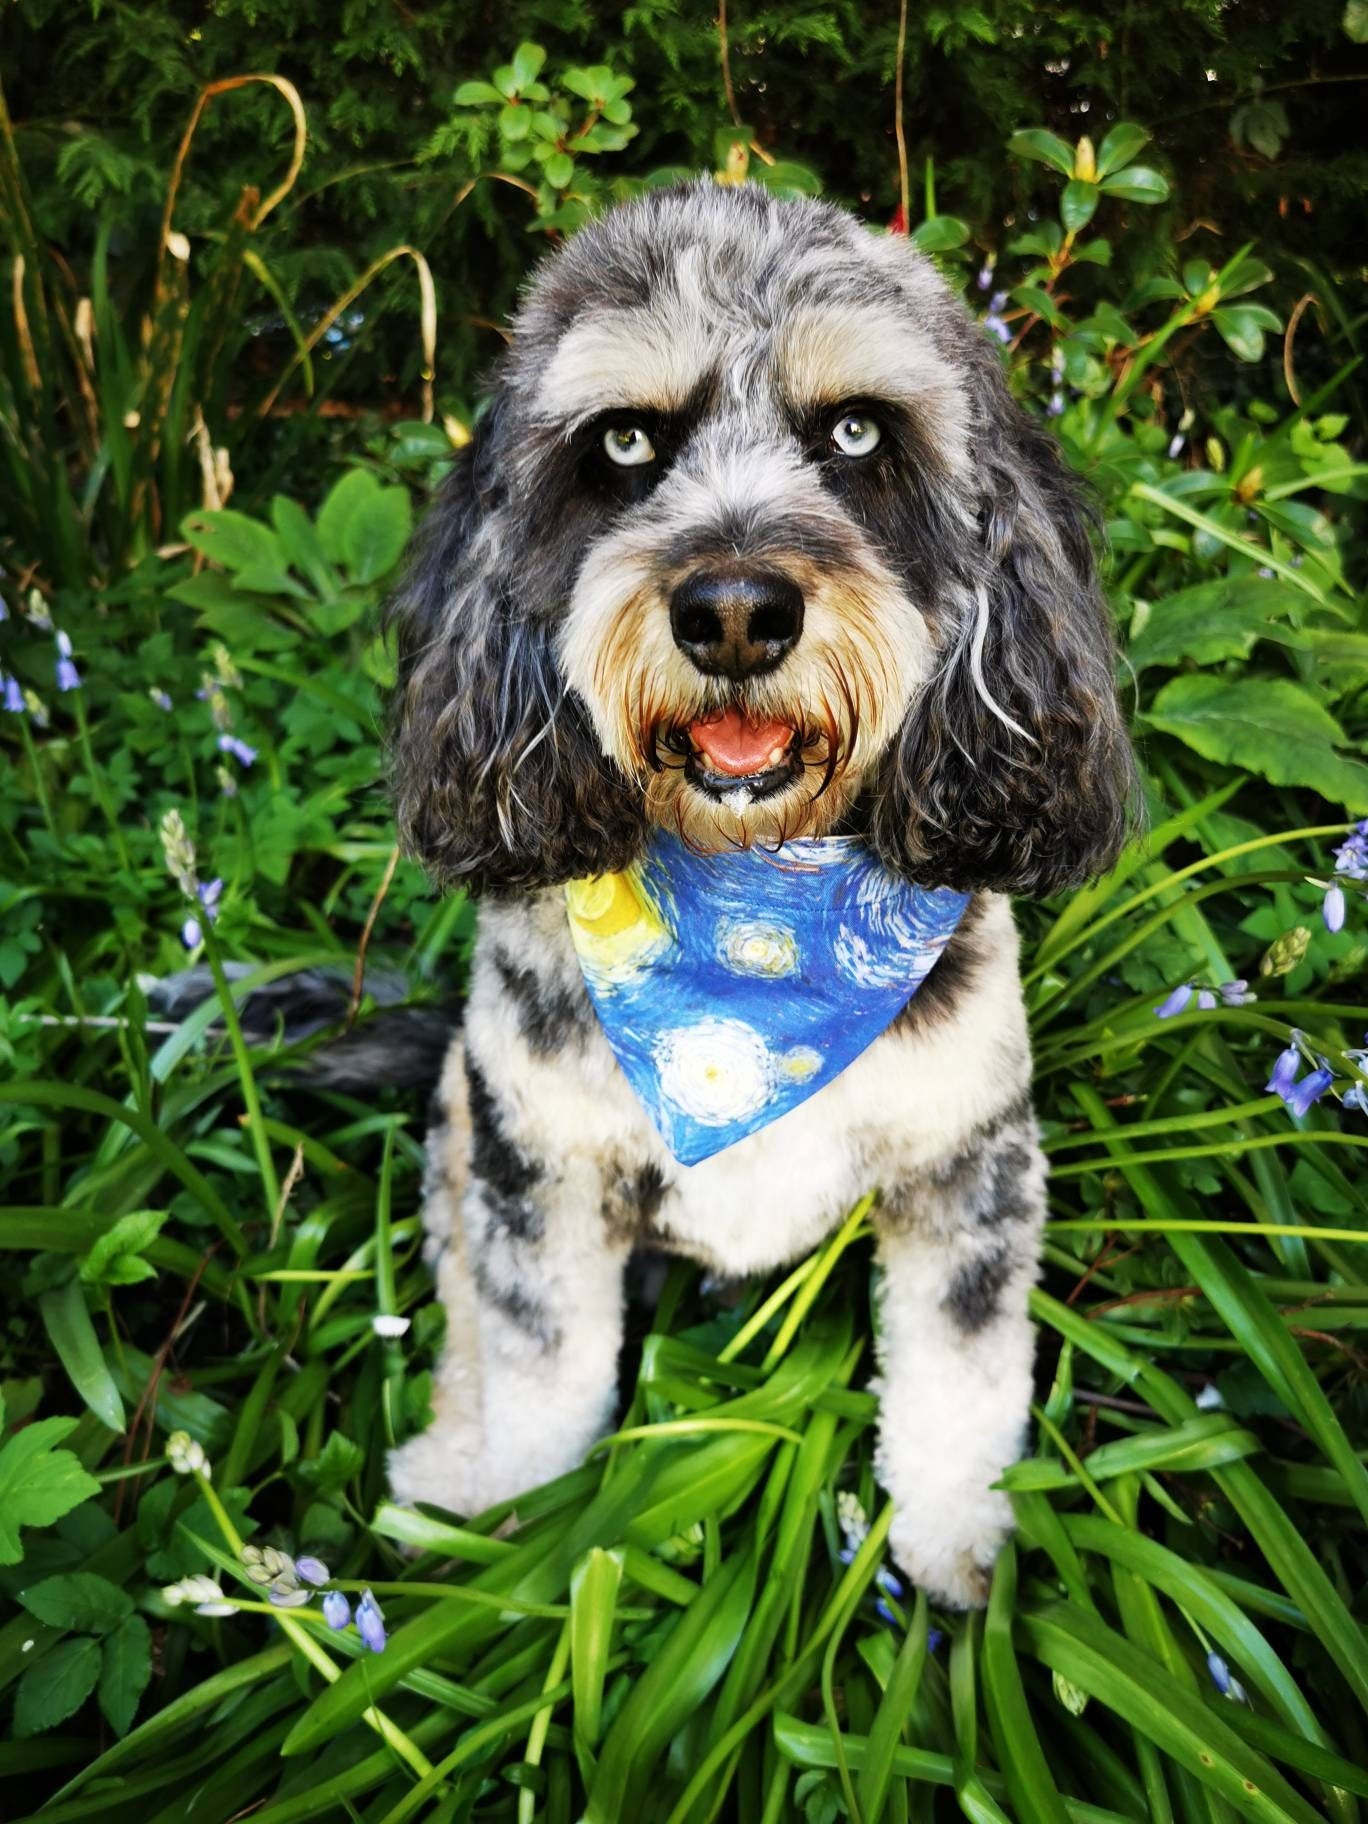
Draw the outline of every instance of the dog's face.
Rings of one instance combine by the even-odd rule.
[[[1076,492],[1048,441],[1011,403],[993,349],[922,256],[830,207],[704,183],[645,196],[585,229],[541,270],[521,310],[486,419],[434,511],[423,552],[400,601],[401,685],[395,748],[400,826],[408,842],[446,882],[523,888],[624,866],[656,824],[707,850],[852,829],[902,872],[946,884],[1046,891],[1106,866],[1121,840],[1129,762],[1112,692],[1109,631]]]

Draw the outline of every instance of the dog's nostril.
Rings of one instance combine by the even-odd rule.
[[[679,586],[671,596],[671,628],[676,643],[702,672],[739,678],[773,669],[795,645],[802,631],[804,600],[798,585],[778,572],[696,573]]]

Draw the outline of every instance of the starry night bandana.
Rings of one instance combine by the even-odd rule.
[[[837,1076],[886,1029],[930,973],[960,922],[969,894],[910,885],[885,871],[856,838],[800,839],[774,852],[752,849],[702,857],[663,831],[653,839],[642,859],[621,873],[572,882],[565,888],[571,933],[595,1010],[624,1073],[671,1152],[687,1166],[722,1151],[804,1101]]]

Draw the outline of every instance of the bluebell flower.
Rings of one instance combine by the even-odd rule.
[[[886,1601],[881,1598],[875,1602],[875,1611],[879,1618],[891,1627],[898,1627],[898,1622],[896,1617]]]
[[[1003,291],[994,292],[989,302],[988,311],[983,320],[983,326],[989,333],[1005,345],[1012,340],[1012,331],[1005,321],[1002,314],[1008,302],[1008,294]]]
[[[1224,1696],[1229,1694],[1231,1686],[1231,1677],[1226,1662],[1214,1650],[1207,1653],[1207,1668],[1212,1681],[1219,1693]]]
[[[355,1620],[358,1632],[366,1646],[375,1653],[383,1652],[387,1639],[383,1621],[383,1613],[368,1587],[363,1592],[356,1609]]]
[[[1241,1006],[1257,1001],[1257,995],[1249,989],[1248,981],[1243,978],[1220,984],[1219,989],[1221,1000],[1226,1006]]]
[[[1163,1002],[1153,1009],[1157,1018],[1164,1019],[1180,1014],[1185,1010],[1193,996],[1194,991],[1191,984],[1181,984],[1172,990]]]
[[[993,275],[993,268],[991,264],[986,264],[979,270],[976,281],[977,288],[982,291],[988,291],[992,285]]]
[[[1046,409],[1046,415],[1053,418],[1061,415],[1066,407],[1063,392],[1057,389],[1051,393]]]
[[[1344,1093],[1342,1097],[1342,1103],[1345,1108],[1352,1108],[1368,1116],[1368,1090],[1362,1082],[1355,1082]]]
[[[1216,995],[1211,989],[1200,989],[1197,994],[1197,1003],[1199,1010],[1208,1011],[1214,1010],[1218,1004]]]
[[[0,623],[10,619],[10,615],[8,606],[3,596],[0,596]]]
[[[267,1600],[271,1605],[279,1608],[290,1609],[306,1605],[311,1599],[311,1591],[300,1588],[287,1579],[281,1578],[272,1584],[267,1591]]]
[[[23,693],[16,679],[6,674],[3,679],[3,707],[7,712],[15,714],[24,714],[26,709]]]
[[[222,752],[230,754],[244,767],[251,767],[257,756],[257,751],[239,738],[229,733],[219,733],[217,745]]]
[[[899,1577],[886,1566],[881,1566],[876,1575],[875,1581],[886,1593],[896,1600],[901,1600],[905,1594],[905,1586]]]
[[[198,883],[195,890],[199,902],[210,923],[216,923],[224,882],[220,876],[211,881]]]
[[[1185,445],[1186,438],[1180,433],[1174,435],[1167,448],[1167,454],[1170,459],[1176,459],[1181,453]]]
[[[180,932],[181,941],[187,950],[193,950],[203,942],[203,930],[198,920],[193,917],[189,917],[183,922]]]
[[[944,1638],[943,1631],[936,1628],[929,1628],[926,1642],[928,1654],[936,1652]]]
[[[1283,1095],[1287,1107],[1294,1115],[1304,1116],[1310,1108],[1329,1088],[1333,1081],[1333,1073],[1322,1059],[1319,1066]]]
[[[173,702],[170,696],[165,690],[158,687],[150,687],[148,694],[154,705],[164,712],[169,712],[173,707]]]
[[[321,1560],[311,1556],[304,1556],[295,1560],[295,1570],[298,1576],[308,1583],[320,1587],[329,1581],[330,1573],[327,1566]]]
[[[340,1631],[349,1624],[351,1612],[347,1597],[339,1590],[327,1592],[322,1601],[322,1614],[328,1626],[335,1631]]]
[[[72,649],[69,637],[64,631],[57,629],[53,635],[58,653],[55,676],[57,689],[62,692],[80,688],[81,680],[72,658]]]
[[[1340,931],[1344,927],[1346,912],[1346,903],[1343,888],[1333,881],[1325,893],[1322,906],[1322,915],[1325,928],[1332,934]]]
[[[1273,1067],[1270,1078],[1265,1086],[1266,1093],[1272,1093],[1285,1098],[1295,1084],[1301,1061],[1299,1048],[1294,1041],[1279,1055]]]

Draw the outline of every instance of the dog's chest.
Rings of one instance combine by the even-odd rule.
[[[959,1150],[977,1125],[1025,1085],[1029,1064],[1010,913],[1004,901],[990,905],[980,928],[981,960],[956,1003],[933,1021],[888,1029],[843,1072],[800,1105],[712,1157],[687,1168],[672,1158],[620,1069],[586,994],[558,894],[483,909],[465,1027],[469,1053],[512,1123],[520,1147],[570,1196],[630,1217],[636,1195],[641,1236],[733,1275],[763,1270],[809,1251],[840,1222],[858,1197],[873,1187],[887,1189]]]

